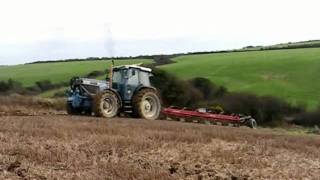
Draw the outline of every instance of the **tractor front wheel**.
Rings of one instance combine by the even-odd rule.
[[[111,91],[105,91],[107,92],[100,93],[95,96],[94,101],[94,112],[96,116],[110,118],[115,117],[118,113],[120,104],[120,100],[119,99],[115,93]]]
[[[133,98],[133,110],[134,116],[150,120],[153,120],[158,119],[159,116],[161,111],[161,102],[159,96],[155,90],[151,89],[142,89],[135,94]]]

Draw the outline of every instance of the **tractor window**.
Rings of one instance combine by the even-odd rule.
[[[113,78],[112,82],[115,83],[121,83],[122,79],[122,75],[121,71],[114,71],[113,74]]]
[[[142,71],[139,72],[140,79],[140,83],[146,86],[150,86],[149,75],[149,73]]]
[[[129,75],[128,80],[128,84],[132,85],[136,85],[136,87],[139,83],[138,74],[134,73],[137,71],[134,69],[129,69],[129,74],[128,72]]]

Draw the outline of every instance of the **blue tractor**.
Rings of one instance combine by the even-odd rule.
[[[70,89],[68,93],[67,106],[67,110],[68,114],[76,115],[79,114],[95,115],[100,117],[113,118],[121,112],[130,113],[135,117],[153,120],[159,117],[161,110],[161,100],[156,88],[151,85],[150,80],[152,73],[150,68],[142,67],[138,65],[125,65],[111,68],[110,76],[105,80],[99,80],[84,78],[72,78],[70,82]]]

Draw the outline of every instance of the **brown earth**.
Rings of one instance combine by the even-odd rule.
[[[66,114],[65,109],[65,101],[63,98],[49,99],[36,97],[32,96],[10,95],[8,96],[0,96],[0,116],[8,116],[12,115],[21,116],[26,116],[45,115],[49,115]]]
[[[263,129],[253,130],[245,127],[237,128],[165,121],[151,121],[119,118],[105,119],[91,117],[56,115],[49,115],[45,116],[0,116],[0,179],[134,179],[320,179],[320,137],[309,135],[292,135],[277,133]]]

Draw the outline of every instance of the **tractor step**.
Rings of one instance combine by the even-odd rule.
[[[126,113],[132,113],[133,111],[133,107],[131,101],[127,101],[123,102],[122,110],[123,109],[122,111]]]

